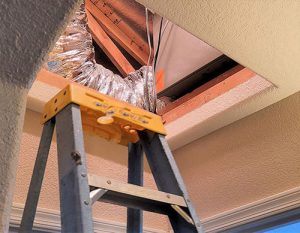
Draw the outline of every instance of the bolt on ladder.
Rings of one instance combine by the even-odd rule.
[[[86,232],[93,232],[93,226],[91,206],[94,202],[99,201],[111,203],[127,207],[127,233],[139,233],[143,231],[143,210],[164,214],[168,216],[172,227],[175,233],[203,232],[201,224],[189,197],[183,181],[171,152],[165,139],[165,131],[160,117],[154,114],[84,87],[74,84],[70,84],[49,101],[46,105],[42,121],[44,125],[36,160],[21,223],[20,232],[31,232],[36,211],[55,124],[56,124],[58,159],[60,202],[62,231],[67,233]],[[123,145],[128,145],[128,184],[123,184],[113,180],[93,175],[87,174],[86,159],[83,140],[83,128],[91,133],[116,142]],[[159,191],[143,187],[143,151],[144,151]]]

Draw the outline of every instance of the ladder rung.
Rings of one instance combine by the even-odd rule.
[[[163,192],[135,185],[129,184],[119,183],[118,181],[112,180],[107,178],[94,175],[88,175],[89,184],[90,186],[106,190],[108,191],[99,199],[99,201],[111,203],[133,208],[143,209],[149,211],[165,214],[167,214],[172,210],[171,205],[176,205],[184,208],[187,206],[183,197],[176,195]]]

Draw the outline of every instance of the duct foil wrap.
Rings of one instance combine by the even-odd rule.
[[[95,58],[95,53],[92,41],[92,37],[87,28],[87,18],[84,5],[81,5],[80,9],[77,11],[65,30],[56,43],[52,51],[49,53],[48,60],[45,65],[48,70],[86,86],[94,89],[103,94],[111,96],[119,100],[125,101],[131,104],[149,111],[154,112],[156,108],[156,99],[155,82],[151,66],[144,66],[140,69],[131,73],[125,78],[115,74],[101,65],[96,63]]]

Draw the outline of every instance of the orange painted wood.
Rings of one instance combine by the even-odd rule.
[[[96,0],[94,4],[98,9],[102,11],[103,14],[107,17],[122,31],[131,39],[132,43],[136,44],[139,48],[149,54],[149,49],[148,42],[143,39],[138,33],[119,16],[118,12],[114,11],[114,10],[110,5],[107,0]],[[134,19],[137,24],[141,22],[145,23],[145,12],[143,15],[144,17],[139,17],[140,15],[135,14],[136,19],[135,17]],[[113,2],[114,6],[119,4],[123,6],[123,8],[127,4],[123,1],[115,1],[117,2]],[[136,10],[133,6],[133,8],[129,9],[130,15],[134,15],[134,14]],[[150,20],[149,21],[149,31],[151,27],[152,26],[153,26]],[[145,30],[145,36],[146,34],[146,28]]]
[[[93,1],[95,5],[98,5],[99,1],[104,2],[105,5],[109,8],[117,15],[121,15],[123,20],[123,15],[125,14],[128,21],[130,21],[135,24],[137,24],[145,33],[146,31],[145,16],[145,10],[144,6],[140,4],[136,1],[135,3],[131,0],[124,1],[120,0],[92,0],[92,3]],[[153,21],[150,20],[150,33],[153,34]],[[153,15],[151,11],[147,12],[149,13],[150,19]],[[127,14],[128,11],[131,14]]]
[[[38,73],[37,72],[36,80],[39,81],[40,81],[54,87],[61,89],[61,90],[65,88],[70,84],[75,85],[79,85],[77,86],[88,88],[88,87],[83,86],[83,85],[66,78],[63,77],[59,75],[49,71],[43,68],[42,67]]]
[[[255,76],[256,74],[250,70],[239,65],[219,76],[188,94],[171,103],[164,109],[158,114],[162,115],[164,123],[169,123],[201,106],[206,103],[227,92],[231,89],[245,82]]]
[[[96,42],[108,57],[109,57],[113,64],[114,64],[124,77],[128,76],[127,75],[135,70],[122,53],[98,23],[88,10],[86,10],[86,12],[88,20],[88,26],[93,37]]]
[[[145,51],[139,46],[127,35],[106,16],[105,15],[98,7],[91,2],[91,0],[86,0],[85,2],[86,8],[95,18],[98,22],[108,34],[111,37],[116,41],[130,54],[139,62],[144,65],[147,64],[148,58],[148,53]]]
[[[45,70],[47,69],[42,68],[37,74],[36,79],[37,80],[45,83],[58,88],[62,89],[64,88],[71,83],[73,83],[72,81],[61,76],[53,73],[49,71]]]
[[[156,91],[159,92],[163,90],[165,86],[165,73],[163,69],[161,69],[157,71],[156,74]]]

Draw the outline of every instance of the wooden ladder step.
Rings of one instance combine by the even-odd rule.
[[[121,205],[122,206],[145,210],[158,213],[165,214],[169,214],[172,210],[172,206],[178,206],[184,209],[187,207],[186,203],[183,197],[176,195],[143,187],[131,184],[124,183],[104,177],[89,174],[88,177],[89,184],[91,189],[97,189],[106,190],[98,201]]]

